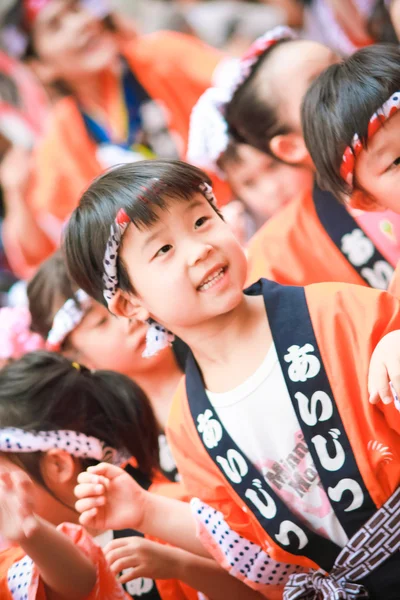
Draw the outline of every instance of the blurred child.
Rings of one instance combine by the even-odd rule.
[[[143,392],[128,377],[108,371],[93,372],[57,354],[42,352],[28,355],[10,365],[0,373],[0,454],[1,469],[0,506],[0,531],[5,536],[21,545],[23,551],[12,549],[0,555],[2,574],[2,598],[21,598],[20,592],[36,598],[112,598],[119,586],[107,568],[104,557],[88,536],[77,527],[78,516],[74,508],[74,488],[78,474],[89,466],[105,460],[117,465],[127,462],[132,456],[136,457],[138,471],[149,488],[153,472],[157,467],[157,426],[149,403]],[[109,543],[120,560],[113,562],[113,572],[123,571],[123,550],[128,548],[135,553],[136,563],[132,572],[124,572],[121,579],[131,597],[195,599],[198,594],[185,586],[181,589],[173,581],[161,582],[158,592],[153,579],[172,579],[178,576],[189,583],[193,581],[207,595],[216,587],[213,598],[223,598],[218,589],[225,583],[234,596],[243,587],[219,569],[213,561],[139,537],[135,531],[105,532],[98,528],[92,532],[99,544]],[[69,537],[95,564],[98,570],[98,581],[92,592],[80,593],[78,567],[67,562],[82,562],[90,576],[90,582],[95,585],[96,574],[64,536]],[[66,582],[65,567],[73,576]],[[121,589],[115,598],[124,598]],[[41,578],[45,587],[45,597],[42,588]],[[70,410],[72,398],[75,410]],[[23,558],[24,553],[33,560]]]
[[[157,421],[159,432],[160,462],[161,471],[167,479],[159,482],[159,487],[164,491],[182,498],[184,493],[178,486],[175,490],[164,485],[166,480],[173,481],[177,479],[176,467],[164,435],[173,395],[181,378],[185,355],[180,346],[175,344],[176,354],[170,345],[152,357],[143,357],[149,326],[135,319],[128,320],[116,318],[101,304],[91,299],[74,285],[68,274],[64,259],[61,252],[57,252],[44,262],[28,286],[29,307],[32,317],[32,328],[46,340],[48,349],[59,352],[91,369],[104,369],[116,371],[133,379],[145,392],[150,401]]]
[[[93,5],[84,0],[48,0],[39,3],[34,0],[20,1],[20,27],[28,36],[25,55],[43,80],[56,85],[64,96],[55,105],[46,135],[35,153],[32,178],[26,192],[26,201],[36,215],[44,214],[50,215],[59,228],[76,205],[79,195],[89,182],[105,168],[116,164],[158,155],[168,157],[182,155],[185,150],[189,118],[192,106],[210,81],[212,73],[221,55],[192,37],[170,32],[160,32],[147,36],[136,36],[121,42],[114,20],[100,18],[91,9]],[[35,267],[50,254],[49,243],[54,251],[58,241],[44,239],[35,249],[23,247],[23,240],[30,237],[22,221],[19,227],[21,246],[27,265]]]
[[[377,215],[372,225],[365,223],[366,217],[361,213],[351,213],[330,194],[315,186],[310,192],[310,180],[314,173],[314,166],[302,136],[300,110],[302,99],[310,83],[329,65],[339,61],[332,51],[317,43],[294,39],[293,33],[286,29],[270,32],[255,42],[240,62],[237,74],[232,78],[230,88],[209,90],[205,94],[215,93],[213,127],[204,126],[199,135],[203,142],[199,147],[214,165],[227,146],[228,134],[289,165],[308,169],[308,185],[295,194],[289,203],[256,234],[249,245],[249,282],[263,275],[282,283],[299,285],[324,281],[342,281],[386,289],[393,275],[393,269],[400,255],[400,244],[393,244],[391,230],[400,231],[400,219],[394,214]],[[389,224],[385,231],[380,231],[380,222],[388,220]]]
[[[50,353],[38,352],[29,354],[5,367],[0,374],[0,534],[15,545],[0,554],[1,597],[5,599],[30,598],[99,598],[121,599],[126,596],[108,566],[102,553],[85,531],[78,527],[78,517],[74,509],[73,491],[78,473],[104,459],[119,465],[135,455],[144,477],[149,477],[157,465],[155,421],[146,397],[128,378],[105,371],[93,374],[64,358]],[[147,430],[147,444],[143,438],[143,427]],[[71,398],[75,409],[71,411]]]
[[[117,168],[97,179],[86,192],[68,224],[64,243],[69,271],[79,286],[99,301],[106,302],[110,311],[124,318],[152,319],[185,341],[191,349],[186,365],[186,376],[176,395],[169,423],[169,435],[180,472],[193,500],[190,508],[162,498],[152,499],[133,483],[122,499],[120,494],[126,479],[120,470],[101,466],[81,475],[76,493],[82,522],[88,525],[103,522],[119,524],[135,523],[139,528],[201,555],[204,550],[195,536],[195,523],[208,551],[231,573],[268,598],[280,598],[286,584],[286,598],[343,592],[395,600],[399,586],[397,541],[400,509],[397,490],[400,479],[399,415],[392,406],[368,404],[367,375],[371,354],[378,341],[387,333],[400,327],[399,301],[386,293],[357,286],[327,284],[302,287],[284,286],[262,279],[243,293],[247,265],[242,248],[219,215],[208,177],[199,169],[174,161],[147,161]],[[373,534],[382,521],[390,520],[389,543],[383,546]]]
[[[45,215],[37,219],[24,199],[30,168],[30,152],[44,129],[49,106],[46,96],[41,87],[26,67],[0,52],[0,179],[5,214],[2,229],[1,236],[9,267],[19,276],[29,276],[24,260],[20,254],[19,225],[24,222],[24,232],[29,230],[29,240],[24,239],[24,244],[32,249],[41,244],[46,231]]]

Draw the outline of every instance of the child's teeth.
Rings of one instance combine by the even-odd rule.
[[[204,291],[208,289],[218,281],[223,275],[224,271],[222,268],[219,272],[210,279],[207,280],[204,284],[200,286],[200,290]]]

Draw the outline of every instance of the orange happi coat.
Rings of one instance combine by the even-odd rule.
[[[306,302],[310,319],[335,404],[357,465],[359,476],[369,495],[372,508],[381,506],[400,485],[400,416],[394,405],[371,405],[368,400],[367,380],[369,364],[372,352],[378,341],[387,333],[400,327],[400,306],[398,300],[388,293],[354,285],[329,283],[308,286],[304,289]],[[229,528],[260,547],[263,552],[277,562],[316,568],[319,564],[306,556],[291,554],[284,550],[260,524],[255,515],[244,503],[243,499],[212,458],[202,442],[191,413],[185,381],[182,381],[175,397],[168,427],[168,436],[181,476],[189,494],[220,513],[220,520],[224,519]],[[282,598],[283,586],[255,587],[272,600]],[[205,542],[209,549],[225,568],[231,569],[219,551],[213,547],[213,539]],[[290,312],[285,311],[284,318],[295,332],[300,323],[290,323]],[[390,461],[378,449],[385,448],[390,452]],[[246,581],[250,586],[255,582]]]

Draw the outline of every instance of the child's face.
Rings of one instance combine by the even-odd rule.
[[[136,292],[131,302],[137,302],[140,310],[137,314],[142,318],[152,317],[172,331],[181,335],[185,330],[198,327],[209,320],[229,312],[238,306],[241,301],[247,266],[243,250],[228,226],[217,214],[201,193],[195,193],[190,201],[171,201],[167,209],[160,212],[160,220],[148,229],[139,230],[132,224],[127,230],[120,253],[127,267],[132,284]]]
[[[73,522],[78,522],[78,515],[74,509],[75,498],[74,495],[74,488],[77,482],[77,477],[81,469],[71,455],[67,454],[66,452],[55,449],[42,455],[41,463],[41,473],[48,488],[51,490],[55,497],[51,494],[42,486],[31,478],[33,483],[33,497],[32,497],[34,512],[40,517],[57,526],[64,521]],[[6,454],[0,454],[0,469],[12,472],[17,472],[22,470],[20,466],[8,459]],[[59,498],[61,502],[56,499]]]
[[[260,224],[268,219],[300,193],[310,190],[313,184],[313,174],[310,169],[303,167],[294,167],[283,163],[248,145],[240,145],[238,148],[239,160],[227,162],[224,167],[227,178],[234,192],[245,204]]]
[[[378,130],[368,143],[368,147],[362,150],[357,158],[355,168],[355,177],[356,187],[367,193],[375,204],[377,209],[389,209],[400,214],[400,112],[397,112]]]
[[[94,302],[92,306],[76,329],[70,334],[69,339],[73,347],[79,352],[78,360],[90,368],[113,370],[132,377],[139,373],[156,368],[163,359],[166,352],[170,352],[173,350],[167,349],[151,358],[143,358],[142,354],[146,346],[146,333],[148,328],[147,324],[133,319],[129,320],[114,316],[101,304]]]
[[[59,78],[68,82],[86,75],[96,73],[110,66],[118,54],[117,44],[112,33],[107,31],[103,23],[97,19],[76,0],[53,0],[41,10],[34,24],[33,31],[33,37],[35,49],[41,63],[51,71],[54,78]]]

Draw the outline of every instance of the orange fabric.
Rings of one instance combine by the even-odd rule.
[[[371,354],[378,341],[388,332],[400,328],[400,303],[388,293],[353,285],[329,283],[306,286],[306,297],[315,333],[325,367],[343,423],[348,435],[363,479],[376,506],[380,507],[400,484],[400,416],[393,404],[373,406],[368,402],[367,375]],[[170,416],[168,431],[168,437],[181,475],[189,494],[200,499],[222,513],[231,528],[244,537],[258,544],[276,561],[316,567],[307,557],[297,557],[287,553],[274,543],[249,510],[243,511],[241,500],[208,455],[200,439],[191,416],[183,380],[177,391]],[[377,440],[389,448],[393,455],[393,462],[386,462],[380,453],[367,448],[369,440]]]
[[[255,235],[250,242],[248,248],[248,283],[250,284],[262,277],[271,279],[279,283],[293,285],[305,285],[322,282],[340,282],[353,283],[366,286],[365,282],[338,249],[328,235],[319,220],[315,210],[311,193],[306,193],[293,200],[266,223]]]
[[[186,150],[191,110],[198,98],[210,84],[213,71],[221,58],[221,54],[193,37],[173,32],[158,32],[149,35],[138,37],[124,47],[123,53],[135,75],[151,97],[165,107],[169,121],[169,129],[176,138],[183,158]],[[101,173],[102,169],[96,158],[96,146],[89,136],[75,101],[71,96],[57,102],[50,116],[46,134],[36,150],[34,160],[35,166],[30,187],[28,202],[35,214],[50,214],[64,221],[77,205],[81,194],[93,179]],[[20,260],[17,269],[20,274],[38,265],[49,253],[49,240],[43,232],[43,252],[39,261],[36,256],[33,265],[29,255]]]
[[[128,600],[129,596],[125,593],[113,574],[109,569],[102,551],[95,543],[82,527],[65,523],[56,528],[61,532],[69,537],[74,544],[79,547],[82,551],[93,563],[96,567],[97,573],[97,581],[91,593],[87,596],[87,600],[96,600],[103,598],[109,600]],[[0,590],[0,596],[2,600],[12,600],[12,596],[8,588],[7,581],[7,572],[10,567],[24,556],[24,552],[19,548],[12,548],[1,553]],[[46,595],[44,586],[40,579],[36,567],[34,569],[32,581],[28,591],[28,600],[46,600]]]

